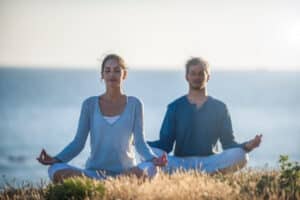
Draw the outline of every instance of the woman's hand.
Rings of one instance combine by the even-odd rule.
[[[262,134],[258,135],[256,135],[255,138],[254,138],[247,143],[246,144],[245,146],[247,150],[248,151],[250,152],[251,151],[255,148],[259,146],[261,142],[262,136]]]
[[[159,166],[160,167],[166,166],[168,162],[167,158],[167,154],[165,153],[160,157],[154,158],[152,161],[155,166]]]
[[[52,157],[48,154],[47,153],[43,148],[38,158],[37,159],[41,164],[46,165],[51,165],[55,163],[60,162],[58,160]]]

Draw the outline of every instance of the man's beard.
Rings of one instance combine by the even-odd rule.
[[[190,88],[193,90],[201,90],[201,87],[199,86],[194,86],[190,85]]]
[[[205,88],[205,84],[197,85],[189,84],[190,88],[190,89],[195,90],[199,90],[199,91],[204,89]]]

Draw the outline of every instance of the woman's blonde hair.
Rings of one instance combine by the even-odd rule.
[[[125,62],[123,58],[116,54],[108,54],[103,60],[101,66],[101,74],[102,74],[104,70],[105,64],[107,61],[113,59],[111,60],[116,60],[121,68],[124,70],[127,70],[127,68],[125,64]]]

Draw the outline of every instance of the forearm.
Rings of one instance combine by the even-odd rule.
[[[59,161],[62,162],[68,162],[78,155],[82,150],[84,146],[84,144],[76,142],[77,141],[72,141],[71,143],[66,146],[63,150],[54,157],[55,158]]]
[[[135,147],[138,153],[143,157],[145,161],[149,161],[153,160],[156,156],[145,142],[140,142],[142,141],[135,143]]]
[[[162,140],[157,140],[155,141],[149,141],[147,142],[150,147],[157,148],[162,150],[168,153],[170,153],[171,152],[173,148],[173,144],[167,144],[166,142],[162,142]]]

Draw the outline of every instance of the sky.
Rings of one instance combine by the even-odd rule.
[[[0,67],[53,67],[76,68],[95,68],[104,56],[110,53],[120,54],[125,60],[129,68],[140,69],[182,69],[186,60],[193,56],[200,56],[207,60],[214,70],[300,70],[300,0],[254,0],[250,1],[236,0],[211,0],[207,1],[197,0],[148,0],[56,0],[0,0]]]

